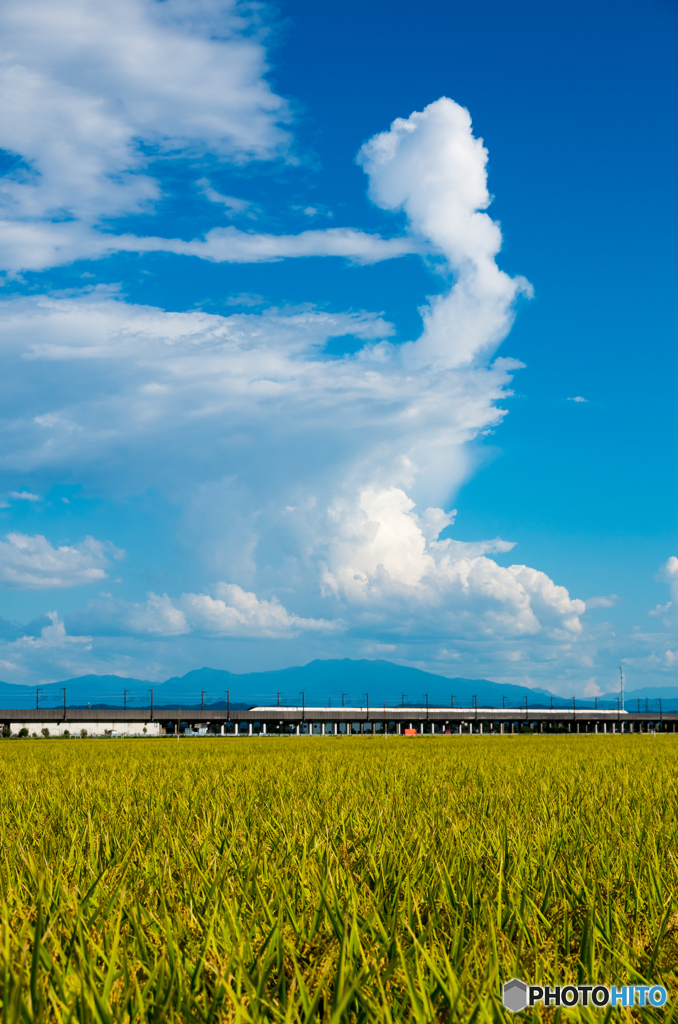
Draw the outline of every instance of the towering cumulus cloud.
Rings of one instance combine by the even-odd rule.
[[[425,331],[417,343],[406,347],[403,353],[406,362],[415,367],[429,364],[445,369],[470,363],[480,356],[486,358],[506,335],[512,323],[514,301],[520,292],[530,293],[530,285],[522,278],[511,278],[497,267],[495,259],[502,242],[500,227],[481,211],[490,205],[486,174],[487,152],[480,139],[474,138],[469,112],[445,96],[422,111],[393,122],[390,131],[379,134],[363,146],[358,157],[370,179],[370,196],[377,205],[390,210],[405,210],[411,231],[432,243],[456,278],[455,285],[449,293],[435,298],[424,314]]]
[[[178,538],[192,561],[191,588],[127,599],[105,595],[65,619],[67,629],[94,637],[138,638],[235,637],[251,638],[324,637],[325,650],[357,654],[381,644],[404,658],[428,661],[466,654],[535,665],[555,646],[573,652],[585,606],[539,571],[522,565],[502,566],[490,556],[509,552],[514,544],[501,538],[464,544],[450,536],[456,514],[449,504],[472,467],[469,444],[502,421],[501,400],[519,363],[493,355],[511,325],[516,298],[530,286],[497,268],[501,231],[487,214],[486,149],[474,136],[468,112],[445,97],[366,142],[359,155],[374,203],[407,216],[406,230],[380,250],[373,237],[354,230],[342,254],[356,260],[387,258],[405,251],[427,253],[447,282],[447,290],[428,301],[421,337],[394,345],[392,324],[370,312],[331,313],[311,307],[221,316],[194,311],[176,313],[130,304],[103,286],[75,295],[10,297],[1,302],[0,343],[8,390],[23,399],[5,411],[3,469],[34,490],[66,473],[113,501],[142,491],[180,508]],[[125,162],[135,125],[149,125],[173,146],[183,130],[186,147],[213,145],[227,118],[217,101],[194,100],[203,120],[193,121],[185,103],[174,120],[169,112],[171,83],[150,85],[117,110],[129,128],[110,128],[121,155],[119,186],[125,190]],[[256,44],[239,41],[230,95],[244,97],[230,129],[232,152],[272,153],[285,142],[274,121],[282,108],[269,92],[251,83]],[[205,40],[197,8],[126,1],[152,54],[172,43],[177,19],[196,16],[187,33],[197,56],[236,42]],[[72,581],[104,575],[98,542],[88,541],[87,555],[67,552]],[[268,256],[333,252],[330,233],[317,231],[311,250],[274,239]],[[69,87],[93,96],[103,81],[88,68]],[[26,214],[32,182],[17,180],[7,193]],[[352,354],[334,358],[327,344],[349,334],[356,340]],[[195,244],[193,255],[216,259],[208,240]],[[141,203],[153,190],[144,177],[135,181]],[[249,245],[262,246],[261,236],[251,235]]]

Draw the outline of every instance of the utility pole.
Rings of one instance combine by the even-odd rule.
[[[204,710],[204,697],[205,691],[201,691],[201,710]]]
[[[150,702],[150,720],[153,721],[153,688],[151,688],[147,691],[150,692],[151,697]]]
[[[277,705],[279,708],[280,704],[280,691],[278,691],[277,694]]]
[[[623,668],[620,664],[620,680],[621,702],[621,710],[624,711],[624,700],[625,680]]]
[[[127,696],[128,690],[124,689],[123,692],[123,705],[125,711],[127,708]]]
[[[36,688],[36,709],[39,709],[39,696],[40,690],[43,688],[37,687]]]
[[[342,704],[342,708],[345,707],[345,698],[346,694],[344,693],[341,694]]]
[[[404,709],[405,703],[405,694],[402,694],[402,706]]]
[[[64,722],[66,719],[66,689],[64,686],[62,689],[61,687],[63,694],[63,702]]]
[[[451,709],[454,709],[454,695],[451,695]]]

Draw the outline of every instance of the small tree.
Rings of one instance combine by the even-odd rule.
[[[12,734],[9,726],[5,725],[2,729],[2,737],[5,738],[10,738]]]
[[[45,727],[43,727],[41,731],[42,736],[45,738],[49,738],[50,736],[50,732],[49,728]]]
[[[62,735],[64,739],[65,738],[70,738],[70,732],[69,730],[65,730]]]
[[[25,738],[29,736],[29,732],[28,728],[24,727],[20,729],[18,734],[20,738]]]
[[[88,734],[88,733],[87,729],[83,728],[82,728],[80,732],[81,739],[82,738],[87,738]]]

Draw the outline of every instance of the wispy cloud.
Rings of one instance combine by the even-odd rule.
[[[96,256],[104,240],[94,228],[107,218],[150,210],[162,192],[149,171],[150,153],[197,155],[208,151],[226,162],[277,158],[285,155],[291,139],[280,123],[289,119],[287,104],[267,86],[265,49],[236,0],[210,0],[195,6],[175,0],[159,3],[142,0],[122,0],[113,7],[90,0],[64,0],[57,9],[47,0],[8,0],[0,10],[0,35],[4,57],[0,69],[0,147],[18,156],[17,164],[1,181],[0,208],[3,212],[3,262],[7,268],[51,266],[81,256]],[[59,222],[52,232],[45,230],[51,221]]]
[[[586,611],[598,608],[611,608],[616,606],[619,602],[619,596],[612,594],[608,596],[595,596],[586,600]]]
[[[27,491],[16,492],[10,492],[10,498],[17,500],[22,500],[30,502],[39,502],[43,500],[41,496]]]
[[[143,253],[161,252],[194,257],[212,262],[259,263],[291,258],[324,257],[339,257],[364,265],[412,254],[424,254],[427,247],[416,239],[405,237],[384,238],[379,235],[348,228],[303,231],[299,234],[279,235],[241,231],[235,227],[213,228],[203,237],[187,241],[181,239],[104,233],[81,222],[38,222],[0,221],[0,267],[10,271],[43,270],[87,258],[98,258],[122,252]]]
[[[224,195],[220,193],[212,187],[208,179],[202,178],[197,181],[197,185],[199,186],[202,193],[210,202],[223,206],[228,216],[232,216],[240,214],[247,214],[252,217],[256,216],[257,206],[249,201],[230,196]]]

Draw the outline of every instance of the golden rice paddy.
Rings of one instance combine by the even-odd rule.
[[[533,1020],[674,1020],[678,989],[678,739],[645,736],[229,739],[138,740],[9,740],[0,742],[0,990],[3,1022],[316,1022],[484,1022],[514,1019],[501,1005],[501,983],[514,976],[541,983],[660,983],[670,990],[663,1009],[534,1011]]]

